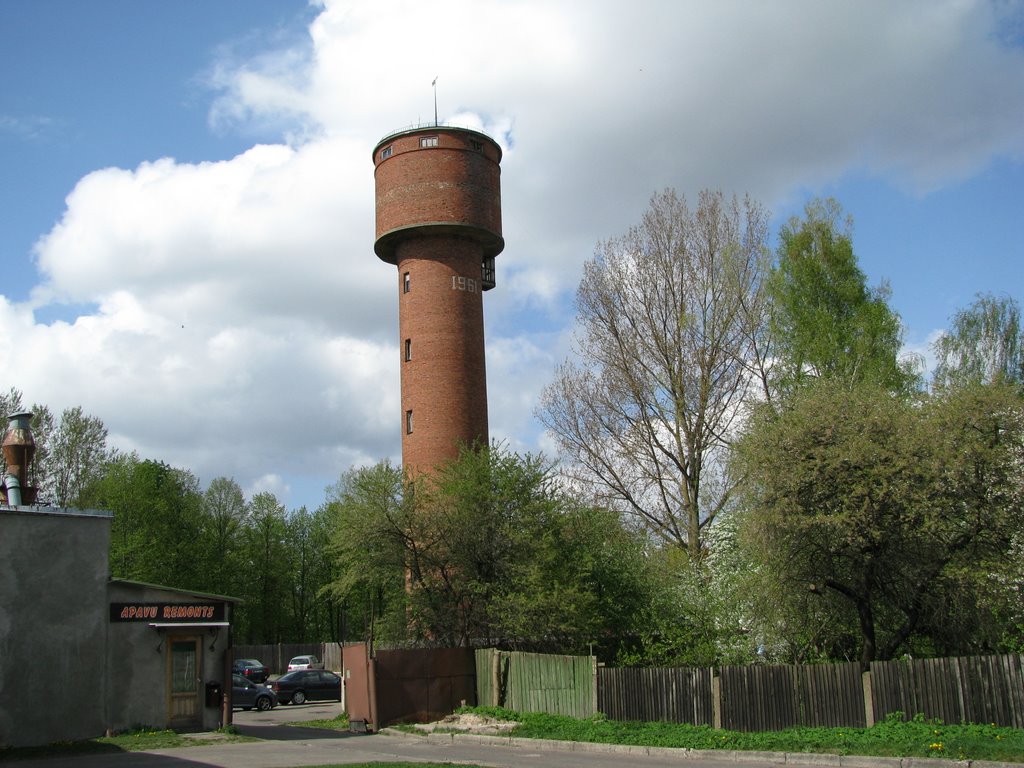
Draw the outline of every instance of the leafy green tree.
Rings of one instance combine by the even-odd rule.
[[[485,450],[468,450],[423,480],[410,485],[399,470],[386,463],[349,472],[335,489],[336,521],[334,545],[340,575],[330,589],[374,635],[396,641],[465,645],[476,640],[524,649],[581,650],[595,643],[614,646],[611,635],[629,631],[646,599],[641,581],[642,541],[623,530],[614,512],[579,506],[558,489],[551,466],[541,457],[516,455],[497,445]]]
[[[999,653],[1024,653],[1024,533],[1018,532],[1014,537],[1008,557],[983,579],[981,600],[970,608],[972,613],[979,611],[991,618],[993,633],[999,635],[993,644]]]
[[[765,642],[754,621],[756,579],[744,552],[738,543],[735,513],[731,511],[716,520],[706,533],[706,557],[699,563],[690,562],[677,548],[664,546],[652,547],[646,555],[650,596],[643,620],[633,643],[621,650],[617,662],[624,666],[711,666],[748,663],[758,658],[759,646]]]
[[[754,420],[738,451],[746,474],[746,532],[763,578],[778,582],[780,595],[805,590],[824,599],[837,619],[845,611],[855,619],[856,646],[838,652],[857,656],[863,664],[908,650],[976,652],[993,648],[992,616],[984,615],[983,581],[1004,565],[1023,521],[1022,486],[1024,479],[1024,409],[1017,391],[1004,386],[970,387],[914,402],[876,385],[847,386],[824,380],[795,394],[782,412],[765,408]]]
[[[84,489],[102,472],[103,466],[111,454],[107,447],[107,429],[99,418],[85,414],[79,405],[64,410],[55,429],[49,437],[49,477],[50,495],[57,506],[77,506]]]
[[[888,307],[889,287],[883,283],[879,288],[869,289],[853,250],[851,220],[841,224],[842,209],[834,199],[810,201],[806,206],[804,219],[793,218],[781,229],[777,263],[768,282],[772,303],[772,325],[777,354],[776,382],[783,392],[818,378],[834,379],[851,385],[857,382],[872,382],[895,391],[904,391],[914,383],[914,377],[907,366],[901,366],[898,358],[902,337],[900,318]]]
[[[244,553],[244,525],[246,518],[246,503],[244,495],[238,484],[232,478],[218,477],[211,481],[202,497],[202,522],[206,561],[204,589],[210,592],[232,596],[238,594],[245,579],[246,557]]]
[[[331,541],[336,524],[334,507],[324,503],[309,515],[309,534],[313,547],[309,565],[309,578],[305,588],[310,602],[307,622],[308,636],[325,641],[332,640],[338,642],[343,642],[341,603],[330,594],[330,584],[335,580],[335,561],[331,551]]]
[[[536,521],[536,526],[522,526],[517,532],[526,555],[515,560],[509,580],[495,606],[496,622],[509,647],[524,650],[569,653],[593,652],[610,662],[638,632],[647,616],[644,609],[652,600],[653,585],[647,555],[648,541],[645,535],[626,530],[614,510],[591,507],[564,496],[558,513]]]
[[[330,581],[330,557],[328,551],[330,535],[329,513],[323,508],[312,513],[303,507],[287,516],[286,532],[290,561],[291,612],[293,623],[293,639],[297,642],[305,642],[309,640],[327,640],[332,634],[332,613],[328,608],[328,601],[321,591]]]
[[[1024,385],[1024,337],[1022,333],[1020,307],[1016,300],[1007,296],[997,297],[990,294],[979,294],[969,308],[957,312],[952,318],[950,330],[938,338],[933,347],[937,360],[933,383],[938,388],[984,383],[1007,382]]]
[[[162,462],[140,459],[136,453],[121,454],[107,463],[102,473],[82,494],[86,506],[110,510],[114,513],[111,532],[110,568],[114,576],[186,589],[203,588],[205,563],[201,541],[202,527],[201,496],[196,478],[188,471],[174,468]]]
[[[766,214],[754,200],[727,200],[719,192],[701,192],[695,211],[671,189],[654,197],[640,224],[631,228],[624,237],[604,242],[586,266],[577,294],[577,362],[564,363],[544,391],[537,415],[557,441],[581,487],[593,488],[595,505],[610,507],[641,522],[656,538],[687,551],[693,561],[702,557],[702,532],[729,503],[736,481],[724,471],[726,451],[745,402],[768,393],[770,349],[765,284],[770,258],[766,243]]]
[[[53,415],[48,406],[36,403],[28,409],[32,412],[31,427],[35,444],[35,452],[33,461],[29,468],[28,477],[29,484],[37,489],[37,502],[42,503],[53,503],[52,484],[52,454],[51,435],[56,431],[56,423]]]
[[[242,596],[245,600],[237,612],[240,626],[237,632],[250,643],[281,643],[299,631],[289,616],[291,561],[287,545],[286,511],[273,493],[263,492],[254,495],[249,503],[242,537],[247,558],[244,570],[248,577],[244,583]]]
[[[11,414],[16,413],[22,410],[22,404],[23,396],[19,389],[12,387],[6,392],[0,392],[0,415],[4,419],[2,427],[6,430],[7,422],[7,417]]]
[[[486,451],[463,451],[458,460],[445,466],[432,480],[425,506],[439,545],[429,552],[412,591],[413,600],[426,594],[430,608],[442,608],[425,614],[430,631],[444,627],[452,642],[465,645],[471,638],[499,641],[514,649],[575,652],[614,634],[630,632],[645,597],[636,569],[643,556],[641,540],[625,533],[615,512],[584,506],[561,491],[552,464],[540,456],[515,454],[496,444]]]
[[[421,542],[401,469],[384,461],[372,466],[349,469],[328,492],[327,508],[335,521],[330,549],[336,563],[335,578],[322,592],[340,603],[342,614],[342,640],[358,638],[371,641],[381,636],[391,640],[404,639],[406,628],[405,590],[406,551],[415,551]]]
[[[418,546],[410,560],[410,591],[414,612],[425,634],[443,638],[449,645],[467,645],[472,637],[493,639],[501,635],[493,611],[503,586],[511,577],[511,568],[519,552],[514,526],[530,526],[535,517],[553,512],[554,497],[549,492],[547,470],[541,458],[526,456],[523,460],[496,446],[489,450],[463,450],[457,461],[449,462],[416,488],[417,515],[428,527],[427,546]]]

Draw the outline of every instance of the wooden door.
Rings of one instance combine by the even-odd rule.
[[[198,729],[202,723],[201,644],[199,637],[178,637],[172,636],[167,639],[169,645],[167,675],[169,727],[178,730]]]

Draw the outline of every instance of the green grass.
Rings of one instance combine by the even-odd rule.
[[[510,733],[515,737],[711,750],[731,750],[876,756],[921,757],[1024,762],[1024,730],[992,725],[946,725],[937,720],[928,720],[919,716],[905,723],[900,712],[871,728],[793,728],[777,732],[744,733],[707,727],[658,722],[641,723],[612,721],[600,716],[582,720],[561,716],[527,713],[521,714],[500,708],[477,707],[459,710],[522,723]]]
[[[70,742],[57,742],[52,744],[34,747],[0,748],[0,761],[60,756],[98,754],[197,746],[213,743],[233,743],[259,740],[235,734],[233,727],[219,730],[216,738],[196,739],[168,730],[159,730],[148,728],[140,728],[110,737],[102,737],[86,740]]]
[[[347,731],[349,727],[349,721],[347,713],[342,713],[331,719],[300,721],[286,723],[290,726],[319,728],[323,729]]]

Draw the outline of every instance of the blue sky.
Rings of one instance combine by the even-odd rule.
[[[168,155],[186,163],[231,157],[260,140],[279,141],[280,133],[256,130],[213,131],[208,121],[213,67],[226,56],[257,55],[265,47],[305,42],[307,23],[317,12],[305,2],[238,0],[163,2],[77,2],[73,0],[6,0],[0,6],[0,95],[0,150],[7,182],[0,187],[0,222],[3,263],[17,270],[17,288],[5,293],[9,299],[24,300],[37,278],[28,257],[35,240],[62,217],[65,197],[79,179],[91,171],[110,166],[133,168],[141,162]]]
[[[654,191],[670,186],[692,198],[704,187],[757,198],[773,213],[772,246],[780,224],[815,196],[833,195],[854,218],[854,248],[872,284],[888,279],[910,350],[923,351],[955,311],[983,290],[1024,298],[1024,3],[1006,0],[683,2],[586,0],[397,3],[285,0],[150,1],[0,0],[0,388],[14,387],[55,411],[77,404],[105,421],[115,446],[192,470],[205,483],[219,475],[234,477],[248,494],[270,489],[290,508],[320,504],[324,487],[350,466],[401,454],[395,269],[373,256],[372,147],[391,130],[432,117],[435,75],[440,118],[485,130],[503,143],[502,184],[505,251],[498,259],[498,288],[485,296],[491,433],[517,450],[550,449],[532,414],[539,392],[571,349],[574,292],[581,268],[598,241],[621,234],[640,217]]]

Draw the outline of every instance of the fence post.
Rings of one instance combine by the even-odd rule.
[[[501,681],[500,670],[501,652],[494,648],[491,652],[491,672],[492,692],[490,705],[498,707],[502,706]]]
[[[870,670],[862,672],[862,677],[863,699],[866,727],[871,728],[875,723],[874,710],[873,706],[872,687],[871,672]]]
[[[721,689],[721,684],[720,677],[716,672],[715,668],[711,668],[711,675],[712,713],[713,729],[722,729]]]

